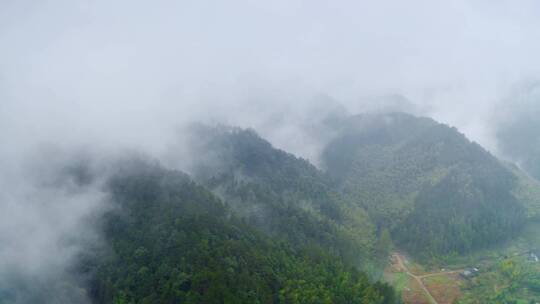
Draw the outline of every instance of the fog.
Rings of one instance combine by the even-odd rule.
[[[49,188],[34,181],[48,178],[42,170],[27,164],[42,163],[53,168],[59,167],[41,152],[43,145],[52,145],[64,151],[88,147],[109,153],[127,148],[141,150],[155,157],[167,159],[181,125],[195,121],[252,127],[277,146],[317,163],[321,142],[327,134],[318,133],[318,122],[329,114],[387,110],[403,110],[430,117],[457,127],[469,137],[500,156],[496,133],[498,123],[527,110],[514,111],[513,103],[523,95],[525,83],[530,87],[540,80],[540,3],[534,0],[514,1],[317,1],[112,1],[97,0],[77,1],[30,1],[2,0],[0,4],[0,140],[0,186],[2,190],[0,223],[0,280],[16,272],[24,276],[37,278],[63,271],[80,248],[67,248],[57,240],[78,231],[94,231],[83,219],[103,209],[103,194],[96,185],[75,192]]]
[[[159,1],[151,4],[139,1],[2,1],[0,13],[0,97],[2,101],[2,135],[22,141],[49,140],[67,142],[88,142],[113,145],[124,144],[160,149],[164,135],[171,127],[184,120],[209,120],[254,127],[285,149],[287,133],[278,129],[285,123],[294,125],[310,102],[322,95],[328,96],[353,112],[361,110],[365,102],[386,95],[401,95],[422,107],[426,114],[459,127],[471,137],[489,147],[493,146],[489,128],[484,122],[498,101],[521,82],[537,80],[540,68],[536,55],[540,49],[539,4],[535,1],[454,1],[447,3],[428,1],[381,1],[376,4],[356,1],[273,1],[267,4],[256,1],[236,1],[224,3],[205,1]]]

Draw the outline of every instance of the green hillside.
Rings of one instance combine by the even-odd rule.
[[[353,116],[343,122],[340,135],[328,144],[323,154],[324,164],[328,172],[336,181],[337,187],[349,201],[353,201],[367,210],[379,229],[389,228],[396,242],[413,253],[424,258],[457,253],[465,253],[497,243],[516,234],[525,222],[528,200],[518,195],[519,178],[493,156],[475,143],[471,142],[455,129],[428,119],[400,113]]]
[[[201,186],[194,183],[183,173],[167,170],[155,163],[137,160],[124,163],[108,183],[112,199],[118,206],[104,218],[106,249],[98,255],[89,254],[80,267],[93,277],[90,292],[95,303],[370,303],[397,303],[394,291],[385,284],[370,282],[366,275],[347,265],[323,248],[293,246],[289,243],[269,236],[232,213],[225,203]]]
[[[366,212],[359,206],[346,202],[338,192],[333,190],[333,184],[324,173],[305,160],[273,147],[253,131],[222,126],[218,128],[199,126],[193,130],[195,141],[191,143],[193,154],[197,156],[197,161],[193,166],[193,174],[202,183],[226,200],[239,216],[268,233],[298,246],[318,246],[330,251],[352,264],[366,269],[370,267],[376,240],[374,228]]]

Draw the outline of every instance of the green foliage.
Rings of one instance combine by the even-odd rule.
[[[465,294],[459,303],[463,304],[476,303],[494,303],[499,304],[522,303],[535,303],[540,296],[540,274],[537,264],[526,261],[524,258],[519,258],[506,259],[499,262],[488,269],[475,278],[467,282]]]
[[[515,235],[525,221],[525,209],[522,202],[516,199],[517,178],[493,156],[476,144],[469,141],[455,129],[426,118],[419,118],[405,114],[366,115],[353,117],[343,123],[341,134],[329,144],[324,153],[323,158],[328,171],[337,181],[340,189],[350,201],[354,201],[367,210],[379,229],[386,228],[392,231],[396,243],[422,258],[429,258],[457,253],[465,253],[494,244]]]
[[[412,250],[422,249],[425,254],[437,255],[443,253],[467,253],[480,248],[484,248],[515,235],[519,232],[524,221],[524,213],[515,199],[505,190],[504,186],[495,182],[495,176],[491,175],[489,179],[474,176],[474,172],[460,175],[452,173],[434,187],[425,190],[417,197],[415,208],[395,233],[396,237],[408,248]]]
[[[357,205],[348,203],[340,194],[333,190],[333,184],[327,175],[306,161],[286,152],[274,148],[266,141],[258,136],[254,131],[235,128],[221,127],[217,128],[198,126],[193,130],[193,141],[190,145],[198,157],[193,168],[194,175],[203,183],[228,202],[235,213],[271,235],[285,240],[295,246],[322,246],[351,264],[364,266],[369,263],[376,237],[374,229],[365,211]]]
[[[141,163],[130,163],[119,170],[118,174],[110,180],[111,199],[119,204],[119,208],[110,212],[105,219],[105,236],[110,249],[105,251],[95,265],[91,293],[96,303],[398,303],[394,291],[386,284],[372,283],[366,275],[347,265],[338,257],[320,246],[291,246],[289,242],[277,240],[260,231],[246,221],[235,216],[222,201],[181,173],[165,170],[155,164]]]
[[[527,174],[515,166],[507,163],[507,166],[514,174],[517,178],[517,183],[514,189],[513,194],[520,202],[523,202],[526,209],[528,218],[534,220],[540,220],[540,182]]]
[[[387,229],[383,229],[381,233],[375,246],[375,256],[385,260],[389,255],[390,253],[393,248],[393,243],[391,238],[390,233]]]

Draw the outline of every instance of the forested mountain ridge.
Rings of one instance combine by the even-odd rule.
[[[225,203],[181,172],[164,169],[157,162],[131,161],[109,179],[107,184],[112,200],[118,206],[104,217],[104,233],[107,249],[99,254],[89,253],[80,266],[91,278],[90,297],[97,303],[346,303],[398,303],[394,292],[387,284],[371,283],[368,277],[322,248],[300,247],[271,237],[234,215]]]
[[[191,169],[196,179],[230,203],[231,207],[240,216],[274,236],[286,239],[290,242],[302,246],[321,246],[340,256],[352,264],[367,267],[372,260],[376,239],[374,228],[366,212],[360,207],[345,201],[339,192],[333,190],[333,183],[326,174],[305,160],[275,148],[252,130],[229,127],[211,127],[198,125],[193,131],[194,141],[188,145],[194,148],[193,154],[198,156]]]
[[[518,195],[519,178],[496,158],[477,144],[470,141],[455,129],[428,119],[400,113],[357,115],[343,121],[339,135],[328,144],[323,154],[323,163],[329,174],[336,180],[338,188],[349,201],[355,201],[366,209],[379,228],[390,228],[396,242],[412,253],[425,257],[468,252],[494,244],[515,235],[526,221],[527,205],[532,202],[526,197]],[[532,185],[521,183],[524,188]]]
[[[108,193],[112,208],[100,220],[104,246],[91,247],[80,259],[76,269],[89,283],[86,294],[96,303],[400,303],[391,287],[373,281],[374,276],[387,263],[392,241],[412,255],[426,259],[470,252],[496,244],[519,233],[522,225],[539,214],[539,184],[514,166],[501,162],[478,145],[469,141],[455,129],[428,119],[400,113],[362,115],[344,118],[332,124],[336,135],[322,154],[323,168],[319,169],[307,161],[274,147],[251,129],[199,126],[191,130],[192,138],[186,145],[193,157],[188,168],[189,175],[163,166],[157,161],[142,157],[126,157],[106,165],[104,192]],[[64,174],[77,183],[92,183],[94,171],[85,168],[85,160],[66,167]]]

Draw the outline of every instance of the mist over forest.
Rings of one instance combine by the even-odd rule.
[[[530,0],[508,1],[329,1],[152,1],[27,1],[5,0],[0,2],[0,173],[0,303],[533,303],[540,301],[540,233],[540,59],[540,3]]]

